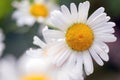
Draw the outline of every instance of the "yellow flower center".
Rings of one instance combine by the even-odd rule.
[[[43,17],[47,17],[48,15],[48,10],[46,6],[42,4],[33,4],[30,8],[30,12],[33,16],[37,17],[41,17],[39,16]]]
[[[90,48],[92,44],[94,39],[94,35],[93,32],[89,26],[85,24],[79,23],[77,23],[69,27],[66,33],[66,41],[69,47],[73,49],[74,50],[78,51],[82,51],[86,50]]]
[[[23,76],[21,80],[52,80],[48,78],[49,77],[45,75],[25,75],[27,76]]]

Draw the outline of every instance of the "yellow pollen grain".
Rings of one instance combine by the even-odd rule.
[[[42,4],[33,4],[33,6],[32,4],[30,8],[30,12],[33,16],[37,17],[41,17],[39,16],[43,17],[47,17],[48,15],[48,10],[46,6]]]
[[[50,80],[47,76],[43,75],[26,75],[28,76],[23,76],[21,80]]]
[[[94,35],[93,32],[89,26],[85,24],[79,23],[75,23],[77,24],[74,24],[68,28],[67,32],[66,33],[66,41],[69,47],[73,49],[73,50],[80,51],[84,51],[90,48],[92,44],[94,39]]]

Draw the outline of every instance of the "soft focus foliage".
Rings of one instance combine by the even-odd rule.
[[[11,4],[12,0],[0,0],[0,19],[4,18],[7,14],[11,12],[12,8]]]

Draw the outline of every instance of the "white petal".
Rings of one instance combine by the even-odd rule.
[[[34,57],[24,54],[20,59],[19,63],[20,67],[19,69],[23,72],[26,73],[34,73],[38,72],[36,73],[40,72],[44,72],[48,71],[48,70],[50,67],[51,59],[46,56],[39,55],[41,56],[38,57],[32,56]]]
[[[113,22],[109,22],[105,25],[109,27],[114,27],[116,24]]]
[[[79,21],[77,20],[78,16],[77,8],[75,4],[76,3],[71,3],[70,6],[71,14],[72,18],[74,21],[75,22]]]
[[[108,28],[112,28],[116,25],[115,24],[114,22],[103,22],[91,28],[94,30],[95,29],[104,27]]]
[[[73,21],[69,10],[65,5],[62,5],[61,8],[61,10],[64,16],[66,17],[67,21],[67,22],[70,26]]]
[[[90,23],[93,19],[97,18],[95,17],[97,16],[104,12],[104,8],[102,7],[99,8],[88,18],[87,23]]]
[[[30,48],[30,49],[26,51],[26,53],[27,55],[32,57],[35,58],[40,58],[43,54],[43,53],[42,49],[34,49]]]
[[[64,4],[63,6],[62,4],[61,9],[64,15],[65,14],[70,16],[71,15],[69,10]]]
[[[58,79],[59,80],[70,80],[70,78],[66,72],[64,71],[60,73],[59,73],[57,77]]]
[[[72,60],[73,59],[75,58],[75,61],[74,64],[69,65],[71,64],[66,65],[66,62],[65,65],[62,66],[65,68],[64,70],[66,70],[66,68],[67,68],[68,71],[67,72],[71,79],[74,80],[83,80],[84,79],[83,76],[83,66],[82,62],[83,64],[82,60],[82,56],[78,54],[80,53],[76,52],[72,51],[70,58],[71,56],[71,62]],[[73,56],[73,54],[74,54],[74,55]],[[73,58],[73,57],[74,57],[74,58]],[[67,66],[67,67],[66,67],[66,66]]]
[[[94,29],[94,33],[96,34],[97,33],[114,33],[116,31],[112,28],[106,27],[100,27],[102,28],[98,28]]]
[[[25,13],[21,12],[23,11],[18,10],[14,11],[14,13],[12,15],[13,20],[14,19],[18,19],[24,16],[24,15],[28,15],[28,14],[24,12]]]
[[[86,52],[83,52],[83,59],[85,71],[87,75],[88,75],[92,74],[94,70],[93,66],[93,62],[91,58],[90,53],[88,51],[84,51]]]
[[[51,18],[50,18],[52,23],[53,23],[55,27],[59,28],[61,30],[65,31],[67,27],[68,27],[66,22],[65,21],[64,17],[60,11],[56,10],[51,13]]]
[[[93,46],[93,47],[96,52],[104,61],[108,61],[109,60],[109,56],[108,55],[105,51],[100,48],[102,47],[98,45],[100,44],[95,43]]]
[[[90,26],[92,30],[96,29],[97,28],[102,27],[108,22],[102,22],[94,26]]]
[[[34,18],[31,16],[26,16],[24,15],[20,17],[19,18],[17,21],[17,25],[20,26],[20,27],[25,25],[32,26],[35,22],[36,21],[35,18]]]
[[[60,52],[58,51],[61,51],[65,45],[63,42],[57,42],[59,43],[52,44],[48,49],[48,55],[56,55]],[[52,46],[52,47],[51,48],[51,46]]]
[[[89,48],[90,53],[92,57],[96,62],[98,64],[101,66],[105,65],[104,64],[100,57],[98,55],[94,50],[92,47],[90,50]]]
[[[61,30],[64,31],[64,28],[62,23],[58,20],[57,21],[55,17],[51,17],[50,19],[54,27],[56,27]]]
[[[109,48],[104,42],[98,41],[94,41],[98,43],[96,44],[100,44],[99,45],[104,52],[108,53],[109,52]]]
[[[38,23],[45,23],[46,18],[42,17],[38,17],[37,20]]]
[[[75,65],[76,59],[77,61],[77,59],[76,55],[73,51],[69,58],[67,62],[66,61],[66,65],[72,66],[70,65]]]
[[[84,65],[83,59],[83,55],[80,51],[77,55],[76,53],[77,60],[76,65],[76,70],[80,72],[80,74],[83,74],[83,63]]]
[[[14,8],[21,9],[27,8],[30,4],[28,0],[22,0],[21,2],[17,1],[13,1],[12,5]]]
[[[18,76],[17,73],[16,69],[17,71],[16,64],[16,60],[13,56],[9,55],[11,56],[8,56],[0,60],[0,79],[3,80],[17,80]],[[7,72],[7,73],[6,74],[6,72]]]
[[[45,43],[36,36],[34,36],[33,41],[34,39],[33,44],[34,44],[41,47],[42,48],[43,48],[47,45]]]
[[[64,33],[63,32],[58,30],[53,30],[47,29],[45,30],[44,28],[43,33],[43,35],[45,40],[47,43],[56,41],[60,39],[64,39],[65,37],[64,38]]]
[[[58,55],[61,54],[58,58],[57,56],[55,61],[57,64],[57,66],[61,66],[64,62],[65,64],[65,62],[68,58],[70,56],[71,50],[67,49],[64,50],[66,51],[60,51],[62,52],[58,53]]]
[[[98,40],[105,42],[114,42],[118,39],[112,34],[110,34],[104,33],[106,34],[102,33],[98,33],[98,35],[96,32],[95,37],[95,39]]]
[[[106,17],[106,13],[103,13],[98,16],[95,17],[97,18],[95,18],[88,23],[89,26],[94,27],[103,22],[107,22],[110,18],[111,17]]]
[[[68,25],[70,25],[67,20],[69,20],[65,18],[68,18],[61,12],[57,10],[55,11],[54,12],[53,16],[57,19],[59,19],[59,22],[64,25],[65,26],[63,26],[65,30],[67,29]]]
[[[72,68],[74,70],[72,71],[71,69],[72,73],[69,73],[72,79],[73,80],[83,80],[84,79],[83,76],[83,68],[82,59],[77,59],[79,60],[77,64]]]
[[[79,5],[78,11],[79,9],[78,16],[78,20],[79,18],[78,22],[82,22],[85,23],[87,19],[88,15],[89,8],[90,6],[89,1],[85,1],[87,2],[81,3]]]

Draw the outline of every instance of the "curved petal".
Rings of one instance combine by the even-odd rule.
[[[105,43],[100,41],[95,41],[98,43],[102,50],[106,52],[107,54],[109,52],[109,48]]]
[[[34,44],[42,48],[43,48],[47,45],[45,43],[36,36],[34,36],[33,40],[33,44]]]
[[[42,32],[45,40],[47,43],[52,43],[50,42],[58,41],[62,39],[64,39],[64,33],[62,31],[56,30],[52,30],[45,28],[44,28]]]
[[[103,22],[91,28],[94,29],[92,30],[99,28],[103,28],[101,27],[106,28],[104,27],[108,28],[112,28],[116,25],[115,24],[114,22]]]
[[[52,12],[51,15],[50,21],[51,19],[51,21],[54,25],[56,27],[63,31],[65,31],[68,26],[68,23],[67,25],[66,20],[62,13],[58,10],[56,10]]]
[[[72,19],[75,23],[76,22],[78,21],[78,15],[77,8],[75,4],[76,3],[71,3],[70,6],[71,13]]]
[[[60,51],[56,57],[56,59],[54,60],[56,63],[57,66],[61,66],[63,63],[65,63],[65,62],[69,57],[70,56],[71,50],[68,49],[65,49],[65,51]],[[59,54],[60,54],[60,55]],[[59,55],[59,56],[58,55]]]
[[[108,61],[109,59],[109,57],[107,53],[103,50],[101,48],[99,45],[100,44],[95,43],[93,46],[93,48],[98,55],[105,61]]]
[[[56,15],[54,15],[56,19],[59,19],[59,22],[64,25],[65,26],[63,26],[65,30],[63,31],[67,31],[66,30],[69,26],[70,25],[73,23],[70,24],[68,20],[68,17],[61,12],[56,10]]]
[[[76,67],[76,71],[77,69],[83,76],[83,67],[84,61],[83,60],[83,56],[81,52],[80,51],[77,55],[76,53],[77,60],[76,65],[75,69]]]
[[[91,27],[94,27],[103,22],[107,22],[110,18],[111,17],[107,17],[106,14],[107,13],[103,13],[97,16],[87,24]]]
[[[83,52],[83,62],[86,74],[88,75],[92,74],[94,70],[93,66],[93,62],[91,58],[90,53],[88,51],[84,51],[86,52]]]
[[[98,16],[103,13],[105,9],[102,7],[99,8],[88,18],[87,23],[90,23],[94,18],[95,20],[96,16]]]
[[[75,63],[77,59],[76,58],[76,54],[73,52],[70,56],[68,60],[65,64],[71,66],[71,65],[75,65]]]
[[[110,42],[114,42],[118,39],[112,34],[106,33],[96,33],[95,36],[96,41],[99,40],[97,41]]]
[[[87,2],[81,3],[79,4],[78,11],[79,9],[78,16],[78,22],[86,23],[85,22],[87,21],[88,13],[90,5],[89,1],[85,1]]]
[[[89,48],[90,53],[92,57],[96,62],[98,64],[101,66],[105,65],[104,64],[100,57],[98,55],[94,50],[92,47],[90,50]]]
[[[61,8],[61,10],[64,16],[65,17],[68,24],[71,25],[73,22],[69,9],[64,5],[62,5]]]
[[[95,34],[96,33],[114,33],[116,31],[112,28],[106,27],[100,27],[102,28],[97,28],[93,30]]]
[[[48,55],[52,56],[50,55],[56,55],[65,47],[63,46],[67,46],[62,42],[57,42],[59,43],[52,43],[52,48],[50,45],[48,48]]]

